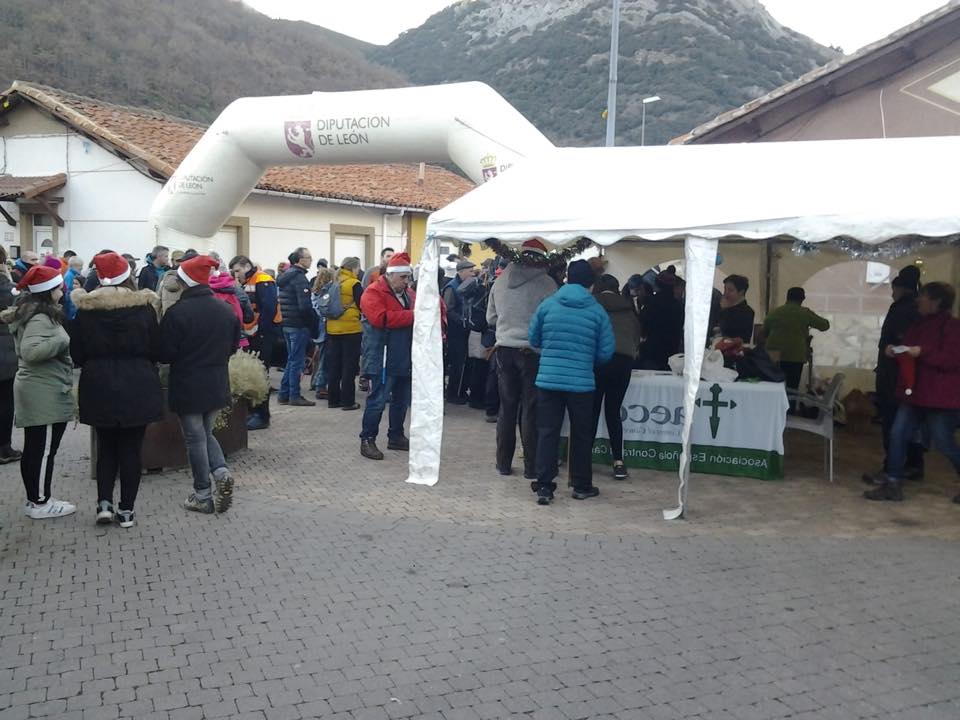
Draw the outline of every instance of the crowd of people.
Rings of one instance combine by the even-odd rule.
[[[0,249],[0,408],[0,463],[19,461],[25,493],[24,514],[33,519],[59,518],[76,512],[76,504],[53,497],[56,455],[67,425],[75,417],[95,430],[96,522],[131,527],[135,521],[135,505],[141,478],[141,453],[147,426],[163,417],[165,400],[158,366],[168,367],[166,407],[179,418],[193,477],[193,490],[184,503],[187,509],[202,513],[224,512],[231,506],[234,482],[213,430],[215,416],[231,403],[228,360],[241,345],[242,290],[230,279],[227,295],[219,296],[211,287],[221,275],[221,258],[187,250],[169,265],[167,248],[155,248],[138,278],[133,275],[138,259],[106,249],[95,255],[85,273],[82,261],[72,252],[65,259],[24,253],[8,274],[5,253]],[[11,448],[12,423],[23,429],[23,451]],[[75,404],[74,368],[81,370]]]
[[[409,254],[384,248],[378,265],[364,270],[358,257],[346,257],[335,267],[300,246],[274,272],[241,255],[226,262],[216,254],[155,247],[136,274],[139,258],[104,249],[86,265],[73,253],[62,259],[25,253],[11,267],[0,257],[0,463],[19,461],[26,495],[25,514],[36,520],[73,514],[76,505],[53,497],[54,463],[68,421],[74,418],[73,371],[79,367],[79,421],[96,429],[97,522],[132,526],[141,474],[140,457],[147,425],[161,419],[165,405],[179,418],[194,483],[184,507],[200,513],[226,512],[232,502],[234,481],[213,431],[218,412],[231,404],[229,359],[240,348],[256,353],[266,369],[283,367],[275,402],[281,405],[359,411],[359,453],[376,462],[386,457],[376,442],[388,407],[387,450],[409,451],[404,427],[411,400],[415,273]],[[540,505],[550,505],[556,493],[562,422],[569,417],[569,457],[573,499],[584,500],[600,494],[593,480],[593,448],[601,414],[609,434],[613,479],[626,480],[621,406],[635,369],[668,370],[670,357],[683,352],[684,282],[673,266],[619,282],[601,258],[560,263],[534,238],[514,252],[475,264],[465,248],[440,271],[447,403],[479,409],[496,428],[495,468],[502,476],[512,475],[520,441],[523,473]],[[954,289],[940,282],[919,287],[919,273],[908,267],[892,282],[894,301],[883,327],[877,371],[877,397],[886,454],[883,470],[864,479],[878,486],[865,494],[871,500],[901,500],[903,479],[922,475],[924,436],[945,453],[960,473],[960,451],[952,438],[960,402],[960,322],[952,317]],[[829,330],[829,322],[804,306],[803,288],[790,288],[784,305],[766,315],[761,338],[785,375],[787,386],[796,390],[809,352],[810,329]],[[730,274],[713,297],[711,335],[744,344],[753,341],[755,313],[747,302],[748,278]],[[249,430],[270,427],[270,396],[248,415]],[[22,453],[11,446],[13,422],[25,432]],[[169,366],[165,401],[158,367]]]

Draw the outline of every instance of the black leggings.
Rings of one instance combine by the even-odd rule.
[[[596,388],[594,398],[593,432],[595,433],[601,410],[601,405],[605,399],[604,414],[607,427],[613,461],[623,461],[623,430],[621,416],[621,406],[630,382],[633,363],[633,358],[616,353],[608,363],[595,369],[595,378]]]
[[[112,505],[115,482],[118,475],[120,482],[120,499],[119,510],[133,510],[139,487],[141,476],[141,452],[146,426],[138,426],[126,428],[96,428],[97,440],[97,464],[96,468],[98,497],[98,501],[109,501]]]
[[[49,426],[43,425],[24,428],[24,444],[21,460],[21,473],[28,501],[38,504],[43,504],[50,498],[55,456],[68,423],[64,422]]]

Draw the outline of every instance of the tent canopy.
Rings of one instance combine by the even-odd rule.
[[[663,510],[667,520],[685,516],[689,482],[690,438],[704,352],[718,240],[725,239],[763,240],[784,237],[816,244],[844,237],[875,245],[904,235],[946,239],[960,234],[960,212],[952,163],[960,154],[960,137],[932,138],[553,150],[526,161],[430,216],[427,255],[433,263],[440,238],[475,243],[491,238],[516,244],[535,236],[560,247],[585,236],[604,246],[626,239],[657,241],[683,238],[686,263],[684,405],[677,507]],[[435,327],[440,319],[422,312],[418,303],[418,318]],[[414,378],[414,408],[424,390]],[[432,430],[438,445],[442,414]]]
[[[615,148],[558,149],[524,162],[430,216],[428,231],[439,238],[477,243],[491,237],[515,244],[536,236],[554,245],[566,245],[584,236],[603,246],[625,239],[664,240],[692,236],[710,239],[763,239],[782,237],[816,243],[846,236],[873,245],[907,234],[936,238],[960,233],[960,204],[957,199],[954,159],[960,156],[960,137]]]

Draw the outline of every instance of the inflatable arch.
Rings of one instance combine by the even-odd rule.
[[[238,99],[225,109],[177,169],[151,207],[150,223],[157,244],[186,247],[203,245],[202,241],[213,236],[271,166],[403,162],[453,162],[478,185],[493,177],[524,157],[553,148],[551,142],[494,90],[480,82],[440,86]]]
[[[518,161],[554,149],[550,141],[492,88],[478,82],[440,86],[240,99],[228,106],[183,161],[152,205],[150,219],[155,243],[173,247],[200,247],[220,229],[271,166],[401,162],[453,162],[478,185],[496,176]],[[413,349],[413,385],[409,482],[432,485],[438,481],[443,421],[443,382],[442,343],[437,278],[439,243],[428,238],[421,261]]]

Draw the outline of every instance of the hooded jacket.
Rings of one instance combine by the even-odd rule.
[[[607,313],[610,319],[615,339],[615,354],[625,356],[634,360],[638,354],[641,336],[641,329],[639,319],[634,309],[632,301],[614,292],[602,292],[595,298]]]
[[[491,288],[487,305],[486,320],[491,327],[495,327],[497,345],[512,348],[530,348],[528,333],[531,319],[537,309],[543,301],[557,292],[557,285],[547,272],[546,268],[512,263],[507,266]]]
[[[145,264],[139,273],[138,282],[139,289],[148,289],[152,291],[157,292],[163,279],[169,268],[166,266],[156,267],[154,264],[154,257],[148,253],[144,260]]]
[[[907,397],[903,376],[898,378],[897,399],[902,403],[930,409],[952,410],[960,409],[960,321],[945,311],[930,316],[921,316],[906,332],[903,339],[904,346],[921,346],[921,354],[916,360],[916,375],[913,393]]]
[[[247,320],[246,315],[252,320],[253,312],[248,299],[244,293],[238,293],[239,288],[233,277],[226,273],[222,273],[218,275],[210,277],[209,284],[214,296],[223,301],[231,308],[241,325]],[[248,313],[245,312],[240,300],[240,294],[247,300]],[[249,341],[242,336],[240,342],[240,347],[245,348],[249,346]]]
[[[22,428],[67,422],[75,416],[75,407],[73,391],[73,367],[69,352],[69,336],[63,326],[44,313],[36,313],[25,322],[16,319],[16,308],[12,307],[0,313],[0,320],[9,324],[10,331],[14,336],[18,365],[14,386],[14,398],[16,410],[16,426]]]
[[[78,397],[80,422],[97,428],[138,427],[159,420],[163,412],[162,390],[156,365],[160,355],[159,298],[150,290],[133,291],[120,287],[101,287],[94,291],[75,290],[73,295],[77,310],[76,318],[69,323],[70,351],[75,365],[81,368]]]
[[[171,272],[165,274],[160,283],[157,293],[160,299],[161,317],[180,299],[180,296],[186,286],[179,278],[176,272]]]
[[[595,391],[594,366],[607,363],[614,353],[615,343],[612,325],[607,313],[586,288],[578,284],[566,284],[538,307],[530,321],[528,337],[530,346],[540,349],[541,354],[536,383],[537,387],[547,390],[582,393]]]

